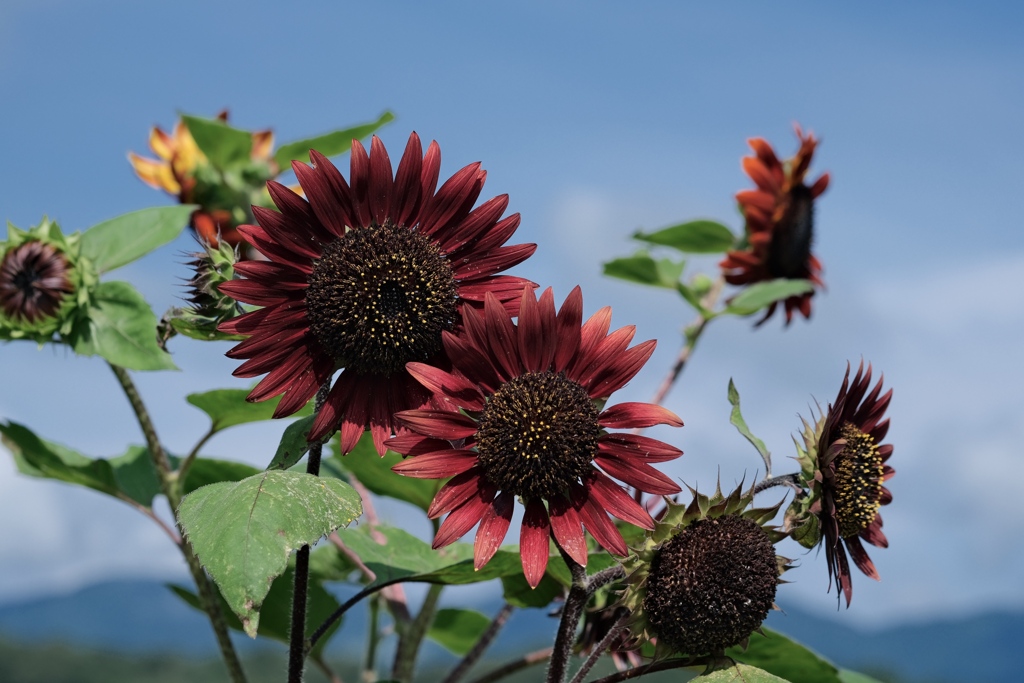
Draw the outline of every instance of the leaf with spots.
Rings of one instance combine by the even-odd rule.
[[[361,514],[360,497],[351,486],[337,479],[323,479],[302,473],[274,470],[251,476],[237,482],[222,482],[202,487],[185,497],[178,508],[179,519],[183,530],[200,561],[217,584],[248,635],[255,637],[259,623],[259,611],[274,579],[286,570],[291,552],[306,544],[312,544],[330,532],[349,524]]]
[[[781,678],[758,668],[741,663],[733,666],[691,679],[692,683],[786,683],[786,679]]]

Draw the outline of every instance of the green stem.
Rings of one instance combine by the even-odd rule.
[[[202,436],[189,453],[187,457],[180,464],[177,475],[177,484],[179,489],[183,489],[187,475],[202,448],[217,431],[212,424],[207,432]]]
[[[108,363],[128,399],[142,431],[152,460],[158,474],[161,490],[166,497],[177,522],[177,509],[180,498],[178,480],[165,451],[157,436],[151,417],[129,373],[122,367]],[[182,539],[178,546],[184,556],[197,587],[203,609],[207,614],[217,639],[223,659],[233,683],[246,683],[246,678],[229,634],[216,592],[207,577],[192,549],[182,534]]]
[[[375,595],[370,601],[369,605],[370,615],[370,620],[365,660],[363,668],[362,679],[365,683],[372,683],[377,680],[376,671],[377,648],[379,641],[379,619],[381,596]]]
[[[443,590],[443,585],[432,584],[428,590],[425,600],[416,618],[404,628],[400,635],[393,668],[392,678],[401,683],[411,683],[416,660],[421,643],[434,619],[439,598]]]

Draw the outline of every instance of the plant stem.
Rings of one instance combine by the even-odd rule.
[[[676,659],[663,660],[643,666],[625,670],[603,677],[591,683],[617,683],[647,675],[648,674],[666,670],[687,667],[696,665],[696,660],[688,658]]]
[[[456,683],[475,665],[505,624],[515,608],[506,602],[485,631],[480,637],[473,647],[441,683]]]
[[[614,639],[624,627],[628,617],[628,612],[621,608],[615,613],[619,616],[602,639],[596,645],[587,659],[571,680],[570,683],[583,683],[586,676],[597,662],[601,656],[609,647]]]
[[[402,577],[366,587],[349,599],[333,612],[312,634],[305,644],[305,651],[307,652],[315,645],[328,629],[352,607],[365,598],[391,585],[404,581],[408,577]]]
[[[123,367],[107,363],[120,384],[132,408],[143,434],[160,482],[161,490],[167,499],[176,520],[180,495],[179,481],[159,440],[150,415],[129,373]],[[207,614],[216,636],[223,660],[234,683],[246,683],[245,675],[230,638],[217,595],[188,542],[184,540],[179,526],[179,548],[183,555],[198,589],[202,607]]]
[[[563,607],[560,621],[546,678],[547,683],[564,683],[578,624],[584,607],[590,596],[585,568],[580,565],[559,547],[560,552],[572,575],[572,585]]]
[[[773,487],[780,486],[786,486],[798,492],[804,490],[799,484],[799,473],[790,473],[792,474],[781,475],[763,480],[754,487],[754,494],[756,494]]]
[[[527,654],[500,667],[472,681],[472,683],[492,683],[515,673],[529,667],[543,662],[551,657],[554,648],[545,648]]]
[[[187,456],[181,463],[178,469],[177,478],[179,486],[183,487],[190,468],[194,462],[202,448],[217,431],[212,424],[207,431],[199,440],[191,450]]]
[[[413,621],[405,626],[400,633],[392,674],[392,678],[401,683],[410,683],[414,672],[416,660],[421,643],[434,619],[439,598],[445,586],[438,584],[431,584],[419,613]]]
[[[295,564],[289,651],[288,683],[302,683],[306,652],[305,647],[305,634],[308,590],[310,545],[304,545],[297,551]],[[319,476],[322,452],[322,440],[310,444],[306,473],[315,476]],[[329,377],[320,387],[315,398],[315,414],[319,413],[330,391],[331,381]]]
[[[650,402],[660,406],[684,369],[695,347],[707,324],[712,318],[700,313],[685,329],[685,343],[681,348],[674,363]],[[701,302],[705,309],[712,310],[716,304],[724,286],[724,278],[720,275],[714,282],[710,289]]]
[[[361,678],[364,683],[373,683],[377,680],[376,671],[377,648],[379,640],[379,618],[381,597],[377,595],[371,598],[369,606],[370,610],[370,619],[367,643],[366,655]]]

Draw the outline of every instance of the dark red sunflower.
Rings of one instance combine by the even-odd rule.
[[[66,257],[53,245],[39,241],[27,241],[4,254],[0,266],[0,307],[11,320],[37,323],[44,319],[55,317],[63,302],[74,289],[70,277],[71,267]]]
[[[852,595],[852,585],[847,554],[864,574],[877,580],[879,576],[861,541],[884,548],[889,546],[882,529],[883,523],[879,509],[892,501],[892,495],[884,483],[896,473],[887,463],[893,452],[893,446],[881,443],[888,431],[889,421],[884,415],[892,397],[892,389],[882,394],[883,378],[870,390],[872,371],[870,364],[865,371],[862,363],[851,383],[849,366],[835,401],[813,427],[808,424],[804,434],[805,447],[799,453],[804,481],[810,495],[793,503],[787,516],[802,528],[793,536],[807,547],[824,544],[830,580],[834,579],[849,605]],[[809,514],[815,517],[810,525],[805,524]]]
[[[736,286],[781,278],[809,280],[816,285],[823,286],[820,261],[811,253],[814,228],[814,200],[828,188],[829,174],[825,173],[809,186],[804,183],[818,140],[809,132],[806,137],[798,125],[794,127],[801,145],[795,156],[783,163],[779,160],[770,144],[762,138],[752,138],[748,142],[756,154],[742,158],[743,169],[757,185],[757,189],[740,191],[736,196],[746,219],[746,248],[730,251],[720,264],[727,282]],[[783,300],[787,325],[791,322],[794,311],[799,311],[807,319],[811,313],[812,291]],[[776,310],[777,304],[773,303],[758,325],[767,320]]]
[[[479,523],[475,545],[475,567],[483,567],[498,549],[510,524],[516,496],[526,505],[519,543],[527,582],[536,587],[547,567],[550,536],[574,560],[584,566],[588,556],[584,528],[606,549],[624,556],[628,548],[607,513],[643,528],[653,528],[653,518],[608,474],[642,491],[665,495],[679,492],[680,486],[649,465],[678,458],[682,451],[656,440],[633,434],[607,433],[605,429],[649,427],[658,424],[683,425],[677,416],[663,407],[644,403],[624,403],[602,409],[605,400],[638,372],[656,347],[652,340],[627,349],[636,329],[632,325],[608,334],[611,312],[606,306],[582,325],[582,294],[577,286],[556,315],[552,292],[547,288],[538,301],[532,291],[524,290],[517,326],[496,297],[488,293],[483,314],[467,309],[461,334],[443,334],[444,346],[454,367],[450,372],[421,363],[409,363],[409,372],[433,393],[464,411],[410,410],[395,416],[411,432],[386,442],[389,448],[412,457],[392,468],[405,476],[433,479],[452,477],[438,492],[427,514],[433,519],[450,512],[434,537],[434,549],[449,545]]]
[[[384,145],[374,136],[369,156],[359,141],[352,142],[350,183],[323,155],[311,150],[312,167],[295,161],[292,165],[307,200],[273,180],[266,185],[280,213],[253,206],[258,224],[239,227],[248,242],[269,260],[236,264],[235,272],[247,278],[222,284],[220,289],[239,301],[263,307],[221,324],[220,331],[251,336],[226,354],[233,359],[249,359],[232,373],[243,378],[267,374],[248,395],[251,402],[284,395],[273,416],[284,417],[298,411],[339,368],[343,368],[313,424],[309,437],[317,440],[340,426],[342,452],[349,452],[367,427],[379,453],[384,454],[383,441],[395,431],[394,412],[433,405],[431,395],[404,368],[410,360],[446,365],[441,333],[459,327],[464,308],[482,305],[487,294],[516,312],[523,287],[536,285],[521,278],[495,274],[523,261],[535,251],[536,244],[502,246],[519,226],[519,213],[501,219],[509,200],[504,194],[473,208],[487,177],[478,162],[461,169],[436,191],[440,165],[440,147],[433,141],[424,156],[418,135],[412,133],[395,175]]]

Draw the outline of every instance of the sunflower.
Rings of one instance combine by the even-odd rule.
[[[63,336],[70,332],[80,308],[88,302],[88,293],[84,281],[94,279],[95,273],[87,274],[79,265],[80,242],[78,234],[64,236],[56,223],[45,218],[39,225],[23,231],[9,224],[7,239],[0,242],[0,339],[31,339],[41,343],[49,341],[58,333]]]
[[[847,552],[864,575],[879,580],[879,575],[861,541],[884,548],[889,544],[882,530],[880,507],[891,503],[892,495],[884,483],[896,473],[887,463],[893,452],[892,445],[881,443],[888,431],[889,421],[883,417],[892,397],[892,389],[882,395],[882,379],[870,390],[872,369],[861,364],[851,383],[849,365],[836,399],[813,426],[805,422],[803,437],[804,445],[798,449],[802,480],[809,494],[797,497],[787,512],[787,526],[795,539],[809,549],[824,543],[830,581],[834,579],[849,605],[852,597],[852,584]]]
[[[449,545],[479,523],[475,544],[475,567],[484,567],[498,548],[508,530],[517,496],[526,507],[520,535],[520,553],[526,579],[535,588],[549,563],[549,536],[580,566],[587,562],[584,528],[606,549],[623,556],[628,548],[607,513],[640,527],[653,528],[653,518],[608,474],[642,491],[667,495],[681,490],[675,482],[649,465],[680,457],[680,450],[656,440],[633,434],[607,433],[605,429],[649,427],[658,424],[683,426],[678,417],[664,407],[643,403],[623,403],[604,409],[606,398],[633,378],[654,351],[654,340],[627,349],[636,329],[632,325],[608,334],[611,310],[603,308],[582,325],[582,294],[577,286],[556,314],[551,289],[545,290],[538,301],[530,290],[524,291],[517,326],[495,295],[487,295],[483,314],[467,309],[461,334],[444,333],[444,346],[454,367],[451,372],[421,363],[409,363],[409,372],[435,395],[465,412],[418,410],[400,412],[395,418],[412,432],[388,441],[388,447],[410,457],[392,469],[406,476],[430,479],[453,477],[436,495],[427,513],[433,519],[449,512],[434,538],[433,548]]]
[[[814,228],[814,201],[827,189],[830,174],[825,173],[808,187],[804,181],[818,141],[810,132],[805,136],[799,126],[794,126],[801,146],[792,159],[781,163],[768,141],[755,137],[747,141],[756,154],[742,158],[743,169],[757,185],[757,189],[740,191],[736,196],[746,220],[746,248],[729,252],[720,265],[724,272],[726,282],[735,285],[745,285],[779,278],[808,280],[823,287],[821,262],[811,253]],[[810,318],[812,291],[783,300],[787,323],[791,323],[794,311],[798,311],[806,318]],[[776,310],[777,303],[773,303],[758,324],[765,322]]]
[[[146,158],[129,151],[129,160],[138,177],[151,187],[163,190],[183,204],[199,204],[200,208],[192,214],[190,225],[200,239],[216,247],[219,237],[234,247],[243,241],[236,229],[237,222],[231,207],[215,200],[212,195],[217,193],[217,178],[207,179],[209,162],[196,143],[184,122],[179,119],[171,135],[156,126],[150,132],[149,146],[159,159]],[[263,181],[277,174],[277,167],[271,156],[274,142],[273,133],[269,130],[252,132],[252,148],[251,157],[255,168],[265,169]],[[229,115],[226,110],[218,114],[217,119],[226,123]]]
[[[779,506],[752,509],[753,487],[744,493],[741,484],[726,497],[719,488],[711,498],[691,489],[693,496],[688,506],[670,501],[666,512],[625,562],[627,588],[615,607],[627,609],[631,616],[627,625],[636,649],[646,642],[654,645],[654,657],[659,658],[673,654],[721,658],[728,647],[745,644],[775,606],[776,589],[782,573],[790,567],[789,559],[776,555],[774,544],[786,536],[766,524],[778,514]]]
[[[263,307],[221,324],[219,331],[250,336],[227,353],[230,358],[248,359],[233,372],[241,378],[266,374],[247,397],[254,402],[284,394],[273,416],[284,417],[298,411],[339,368],[343,368],[312,425],[310,440],[320,439],[340,427],[342,453],[349,453],[367,427],[379,454],[384,454],[383,441],[395,431],[394,412],[434,405],[432,397],[405,369],[409,361],[447,365],[441,333],[458,327],[464,310],[481,305],[487,294],[516,311],[523,286],[536,286],[522,278],[494,275],[527,259],[535,250],[536,244],[503,245],[520,225],[518,213],[501,219],[509,200],[504,194],[473,208],[487,176],[478,162],[461,169],[436,191],[441,152],[434,142],[423,156],[420,138],[413,132],[395,175],[383,143],[374,136],[369,156],[361,143],[353,139],[350,182],[323,155],[311,150],[312,167],[295,161],[292,165],[308,201],[277,182],[268,182],[268,190],[280,212],[253,206],[259,225],[242,225],[238,231],[269,260],[236,263],[235,272],[247,278],[220,284],[220,290],[239,301]]]

